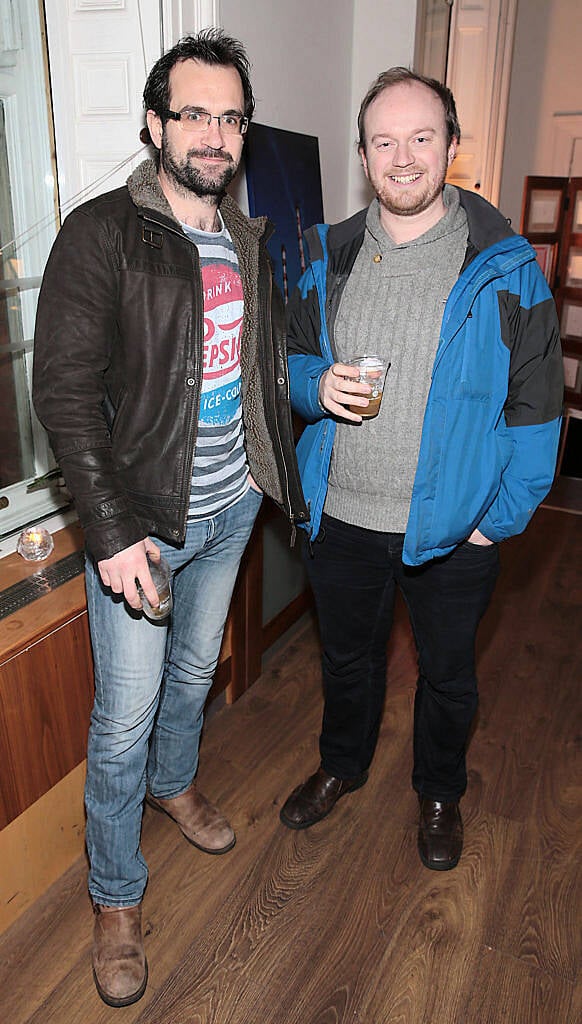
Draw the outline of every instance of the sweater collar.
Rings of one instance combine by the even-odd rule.
[[[445,212],[438,222],[430,227],[427,231],[413,239],[402,243],[396,243],[384,229],[381,222],[379,201],[376,197],[369,206],[366,219],[366,231],[374,240],[380,251],[386,253],[391,250],[401,250],[423,246],[442,238],[451,233],[467,227],[467,218],[465,212],[460,204],[458,190],[446,184],[443,194]]]

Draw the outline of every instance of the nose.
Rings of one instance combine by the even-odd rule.
[[[408,143],[397,144],[393,157],[393,165],[400,167],[404,167],[409,165],[414,162],[414,158],[411,153]]]
[[[217,118],[213,117],[209,125],[204,133],[204,137],[207,144],[210,148],[219,149],[223,147],[224,143],[223,134]]]

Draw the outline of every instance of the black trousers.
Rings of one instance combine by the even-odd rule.
[[[396,585],[400,588],[408,609],[418,653],[418,676],[414,710],[414,765],[411,783],[420,796],[442,801],[457,800],[466,789],[465,751],[470,728],[478,703],[475,657],[475,633],[492,595],[499,570],[498,547],[463,543],[447,556],[413,569],[402,563],[403,535],[372,531],[341,522],[324,514],[320,534],[310,549],[305,545],[305,561],[317,608],[323,651],[322,662],[325,707],[319,748],[324,769],[338,778],[352,778],[368,768],[373,758],[382,715],[386,684],[386,649],[391,628]]]

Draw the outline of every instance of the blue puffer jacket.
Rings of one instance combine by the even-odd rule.
[[[459,190],[469,227],[467,251],[462,271],[446,303],[425,413],[419,455],[404,545],[404,562],[415,566],[449,552],[476,528],[496,543],[524,530],[552,483],[558,442],[563,394],[563,377],[560,335],[553,299],[529,243],[511,230],[499,212],[479,196]],[[323,412],[317,400],[320,375],[334,362],[333,327],[342,291],[363,240],[366,209],[338,225],[313,227],[307,234],[311,263],[295,289],[288,308],[288,347],[292,406],[307,423],[297,449],[304,493],[310,509],[309,533],[313,539],[319,531],[335,434],[335,420]]]

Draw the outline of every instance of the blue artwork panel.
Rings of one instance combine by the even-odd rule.
[[[277,282],[286,300],[305,268],[306,258],[303,241],[303,232],[313,224],[323,222],[323,208],[318,141],[315,137],[253,123],[249,127],[245,145],[245,164],[250,216],[267,215],[275,226],[275,231],[268,244]]]

